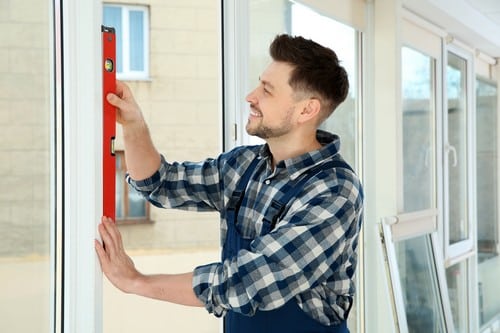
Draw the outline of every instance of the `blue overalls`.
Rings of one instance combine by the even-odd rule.
[[[308,316],[298,305],[297,301],[293,298],[281,307],[270,311],[263,311],[257,310],[253,316],[246,316],[233,311],[228,311],[224,318],[224,333],[349,333],[345,321],[339,325],[331,326],[326,326]],[[240,180],[229,202],[226,212],[226,217],[228,228],[226,238],[222,252],[222,260],[235,256],[242,249],[250,250],[250,244],[253,240],[242,237],[236,227],[238,212],[245,193],[245,189],[258,162],[257,157],[251,164]],[[271,231],[284,212],[286,204],[290,199],[298,194],[308,179],[322,170],[313,168],[304,175],[298,178],[292,188],[278,199],[273,199],[264,216],[261,237]],[[329,166],[322,165],[320,169],[339,167],[350,168],[346,163],[340,160],[331,160]]]

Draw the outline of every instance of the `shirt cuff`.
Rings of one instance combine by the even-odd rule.
[[[127,172],[126,176],[126,180],[133,188],[142,193],[147,192],[151,192],[157,188],[166,175],[167,171],[166,169],[168,165],[163,155],[161,155],[161,161],[160,168],[151,176],[145,179],[141,180],[133,180]]]
[[[213,286],[218,284],[218,270],[222,268],[222,263],[214,263],[205,265],[195,268],[193,275],[193,290],[198,299],[202,302],[209,313],[213,313],[217,317],[221,317],[226,313],[227,309],[222,306],[217,300],[218,297],[213,293]]]

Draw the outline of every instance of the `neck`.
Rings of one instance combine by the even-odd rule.
[[[316,137],[316,133],[315,132],[306,136],[290,137],[271,138],[266,140],[273,158],[272,161],[273,168],[281,161],[292,158],[297,157],[306,153],[314,151],[320,149],[321,145]]]

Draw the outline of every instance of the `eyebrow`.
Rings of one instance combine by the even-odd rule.
[[[260,75],[259,77],[259,80],[263,85],[268,86],[271,90],[275,90],[275,87],[268,81],[261,79]]]

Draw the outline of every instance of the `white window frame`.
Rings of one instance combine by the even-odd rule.
[[[449,267],[474,255],[475,251],[474,237],[475,233],[474,229],[475,211],[475,160],[475,150],[474,146],[475,120],[474,114],[475,106],[475,86],[474,63],[473,50],[456,40],[448,38],[450,42],[445,47],[443,53],[443,79],[446,80],[446,72],[448,60],[448,52],[452,52],[466,61],[466,125],[466,166],[467,210],[468,238],[456,243],[450,245],[449,218],[449,207],[446,203],[449,198],[448,188],[449,182],[449,173],[448,169],[449,161],[451,156],[448,148],[448,142],[443,142],[443,187],[445,200],[443,205],[444,221],[444,246],[445,266]],[[442,138],[447,141],[448,135],[447,122],[448,124],[447,112],[443,112],[443,124],[442,129],[443,133]],[[446,87],[446,82],[443,85],[443,98],[444,110],[448,110]]]
[[[63,279],[64,283],[63,306],[63,332],[85,333],[89,332],[102,333],[102,274],[93,244],[94,239],[98,238],[97,226],[102,215],[102,145],[102,99],[101,42],[102,2],[95,1],[66,1],[62,7],[63,23],[63,111],[64,115],[63,130],[64,149],[62,153],[64,161],[64,209],[63,213],[64,237]]]
[[[447,332],[454,332],[454,325],[450,305],[443,263],[439,246],[439,239],[437,231],[438,212],[437,208],[415,212],[385,217],[379,225],[379,230],[384,252],[386,268],[388,272],[395,323],[395,331],[403,333],[408,333],[408,327],[404,299],[395,247],[395,243],[401,241],[421,236],[429,237],[432,249],[433,259],[432,266],[434,267],[439,291],[439,299],[445,326]]]
[[[122,34],[120,39],[122,42],[122,71],[117,73],[117,79],[122,80],[150,80],[149,67],[149,32],[150,28],[149,19],[149,7],[141,5],[115,4],[113,3],[103,3],[103,6],[110,7],[120,8],[122,13],[121,17],[122,19]],[[139,11],[143,13],[144,20],[143,23],[143,33],[144,47],[143,51],[144,67],[144,71],[135,71],[130,69],[130,61],[129,44],[130,38],[129,34],[130,28],[130,11]]]

